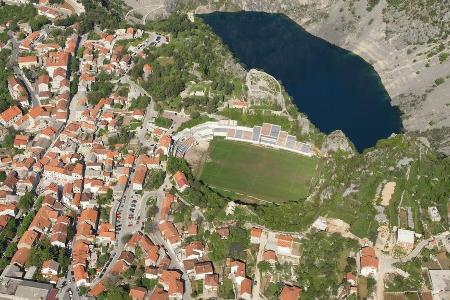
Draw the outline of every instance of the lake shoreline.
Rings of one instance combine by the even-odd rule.
[[[359,152],[374,145],[380,139],[389,137],[393,133],[399,133],[403,130],[399,109],[391,105],[389,95],[384,88],[375,68],[356,54],[348,51],[312,35],[285,15],[253,12],[223,13],[218,12],[199,16],[206,22],[228,47],[236,58],[248,69],[254,68],[263,70],[281,81],[300,112],[305,113],[315,126],[325,133],[341,129],[355,145]],[[379,119],[374,119],[372,124],[359,129],[355,128],[354,124],[345,119],[345,115],[361,123],[367,123],[365,119],[373,118],[373,114],[378,115]],[[349,72],[340,73],[339,68],[345,69],[349,67],[356,69]],[[267,38],[264,34],[284,40],[279,41]],[[338,94],[339,106],[332,100]],[[365,93],[365,88],[374,89],[369,93]],[[365,100],[358,100],[348,101],[351,97]],[[349,109],[361,110],[353,114]],[[285,45],[283,50],[278,49],[280,44]],[[321,80],[326,82],[325,87],[320,85]],[[242,28],[235,27],[237,23],[241,23]],[[264,35],[258,31],[263,27]],[[310,60],[305,60],[303,56],[309,56]],[[332,119],[339,119],[337,123],[333,123]],[[308,41],[303,44],[298,40]],[[316,52],[322,53],[321,58]],[[359,75],[352,75],[353,71]],[[329,93],[323,90],[330,89]],[[298,70],[304,68],[308,70]]]

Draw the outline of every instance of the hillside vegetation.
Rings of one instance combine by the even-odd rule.
[[[146,58],[138,58],[130,74],[133,79],[138,81],[153,97],[161,108],[180,110],[184,108],[186,112],[203,111],[214,113],[224,100],[233,97],[242,97],[245,72],[232,58],[228,50],[214,34],[209,30],[208,26],[200,22],[191,23],[184,14],[173,13],[167,20],[151,23],[147,29],[171,35],[171,42],[162,48],[145,48]],[[143,67],[146,63],[153,67],[153,73],[145,79],[143,75]],[[190,93],[191,88],[200,93]],[[180,94],[185,91],[186,96],[182,98]]]

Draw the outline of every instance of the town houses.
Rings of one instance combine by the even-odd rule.
[[[98,68],[117,75],[125,73],[131,62],[131,56],[119,45],[113,46],[117,40],[142,36],[142,31],[129,28],[123,34],[120,30],[115,35],[103,35],[99,41],[88,40],[79,46],[80,39],[76,31],[68,36],[64,45],[45,42],[49,37],[46,31],[29,32],[21,42],[19,49],[18,64],[24,71],[40,69],[38,77],[23,80],[14,75],[9,76],[7,84],[10,95],[19,105],[13,105],[0,113],[0,124],[5,131],[14,132],[11,144],[18,154],[1,158],[0,169],[7,176],[0,184],[0,227],[5,228],[16,218],[26,219],[17,239],[17,246],[12,253],[9,266],[5,269],[4,276],[26,278],[31,267],[37,267],[41,277],[54,285],[60,281],[71,265],[74,286],[87,288],[98,282],[91,270],[99,266],[99,261],[116,246],[118,225],[109,223],[109,211],[114,201],[119,201],[128,187],[142,191],[148,169],[157,170],[161,168],[159,152],[139,155],[129,147],[129,154],[120,151],[120,145],[110,144],[97,133],[103,130],[117,131],[120,125],[144,121],[145,111],[135,109],[130,111],[113,108],[113,104],[119,101],[124,107],[130,106],[133,99],[122,98],[114,93],[92,105],[84,94],[74,95],[69,82],[73,72],[80,73],[83,79],[93,78],[90,83],[94,83]],[[147,235],[139,234],[134,235],[112,269],[110,274],[119,274],[130,267],[137,247],[145,253],[144,263],[146,267],[165,266],[168,258],[163,247],[152,242]],[[170,297],[181,298],[184,291],[180,279],[167,274],[160,279]],[[58,250],[59,256],[43,261],[34,266],[26,262],[36,257],[33,249],[48,249],[48,246]],[[73,68],[76,52],[80,47],[85,49],[80,58],[79,71]],[[39,7],[39,14],[52,18],[54,13],[51,8]],[[169,226],[168,236],[175,246],[181,242],[181,236],[177,240],[172,233],[177,231]],[[169,134],[162,142],[164,153],[168,154],[170,138]],[[104,59],[111,60],[112,69],[103,64]],[[74,108],[69,112],[69,104],[75,101]],[[80,80],[78,88],[82,91],[84,83]],[[89,90],[90,85],[85,85],[85,91]],[[28,55],[33,51],[40,55]],[[34,80],[34,84],[24,84]]]

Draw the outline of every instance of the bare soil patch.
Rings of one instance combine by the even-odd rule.
[[[395,190],[396,184],[396,182],[389,182],[385,184],[382,193],[382,198],[381,205],[386,207],[387,206],[389,205],[390,201]]]

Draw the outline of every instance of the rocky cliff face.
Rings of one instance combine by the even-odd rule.
[[[450,0],[368,0],[276,0],[211,0],[198,2],[197,12],[201,13],[219,10],[232,10],[241,9],[251,11],[280,12],[287,15],[311,33],[341,47],[352,51],[371,63],[380,76],[385,87],[391,97],[393,105],[398,106],[402,113],[403,124],[406,131],[425,131],[439,128],[450,135],[450,59],[449,35],[450,31]]]
[[[340,151],[346,153],[348,157],[350,157],[354,155],[355,151],[347,138],[344,133],[340,130],[336,130],[329,134],[322,145],[321,150],[321,154],[325,156],[327,156],[334,152],[338,152]]]

